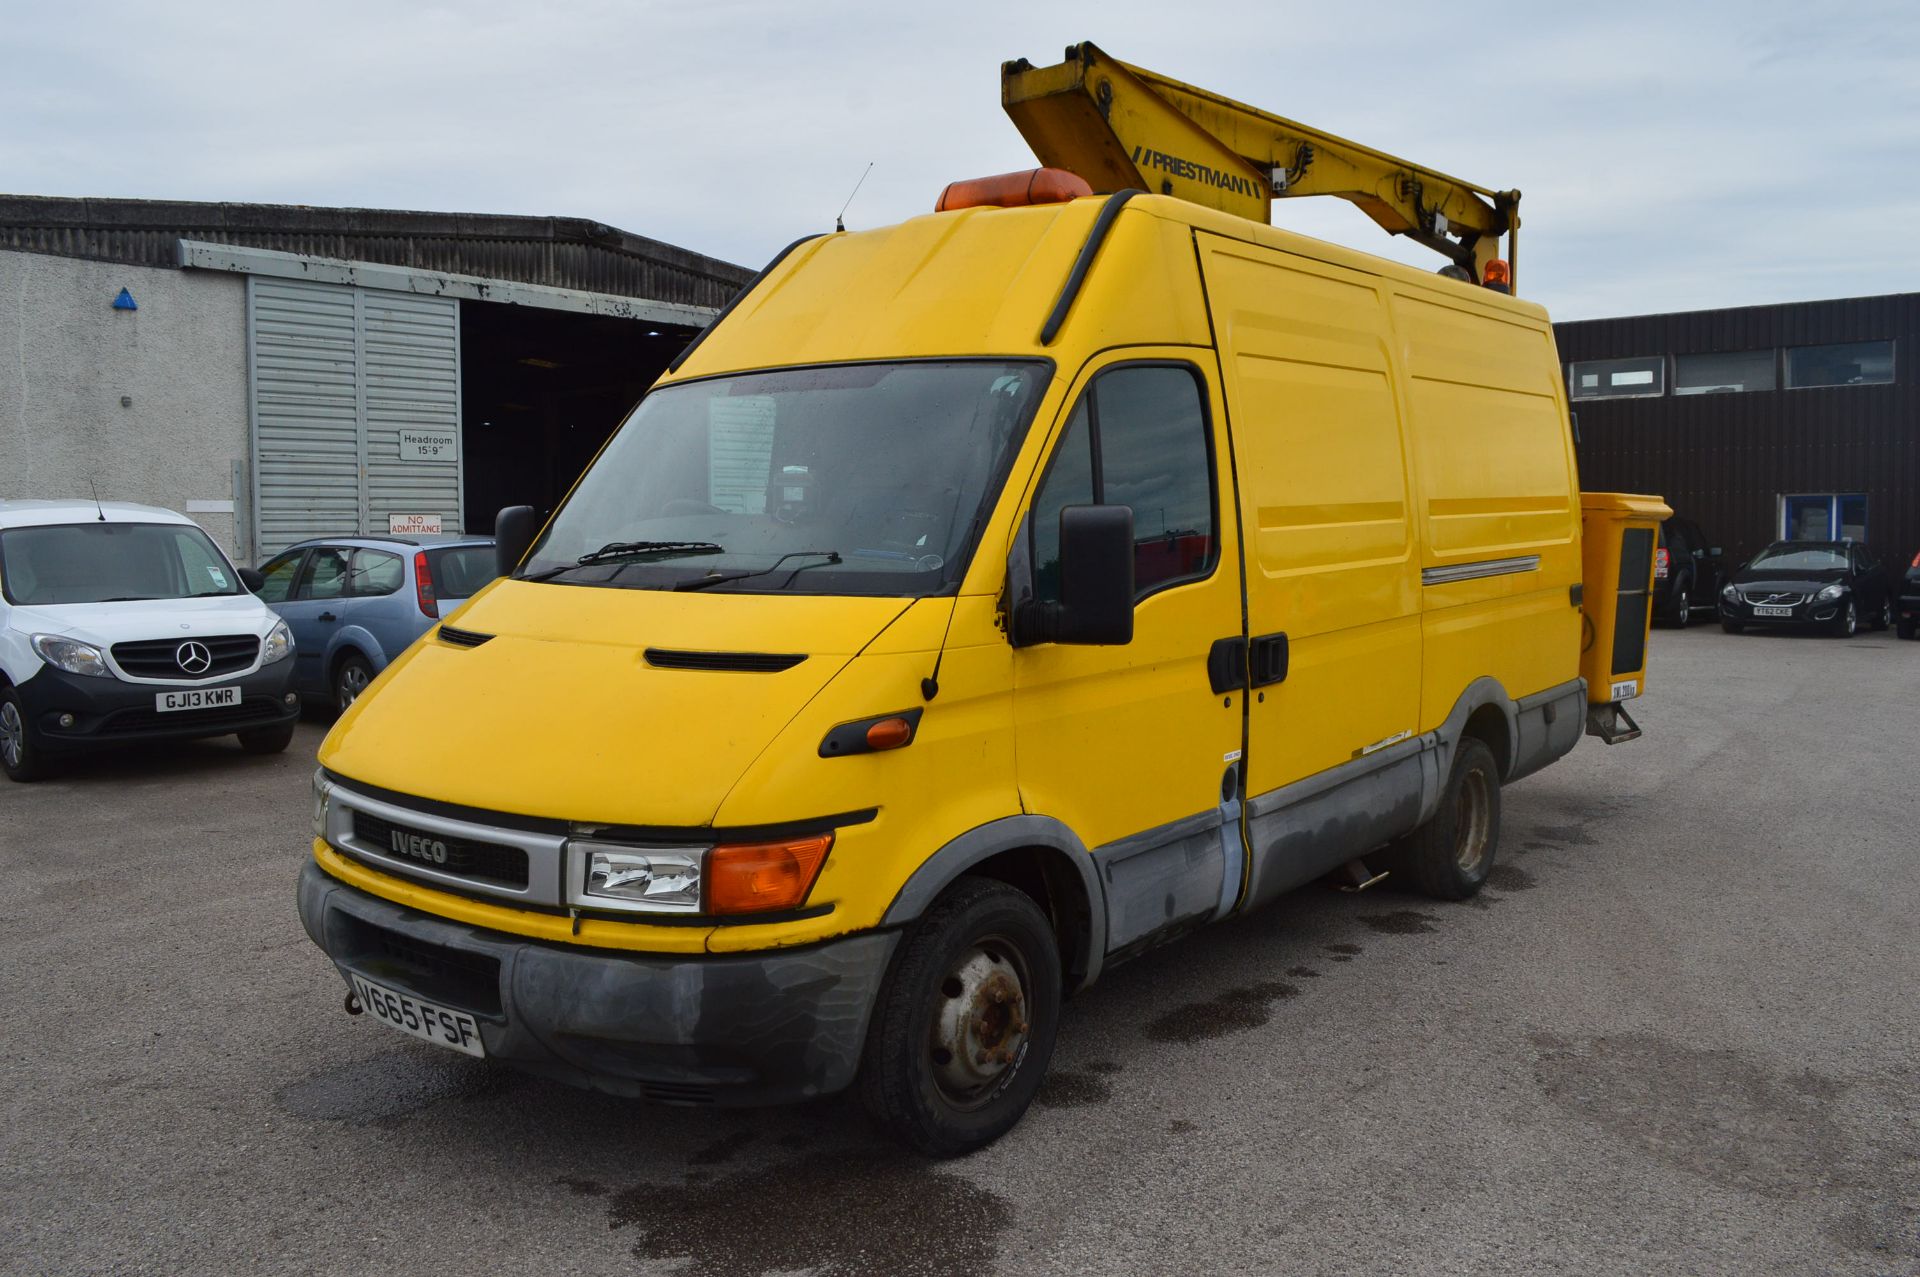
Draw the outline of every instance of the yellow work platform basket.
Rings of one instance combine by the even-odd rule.
[[[1623,705],[1644,692],[1648,642],[1652,617],[1651,589],[1659,524],[1673,512],[1658,496],[1615,493],[1582,492],[1582,577],[1583,643],[1579,669],[1587,684],[1589,705],[1587,731],[1609,744],[1636,738],[1641,732]]]

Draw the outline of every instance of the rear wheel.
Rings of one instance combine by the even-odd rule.
[[[24,707],[16,690],[10,686],[0,687],[0,770],[4,770],[9,779],[18,782],[30,782],[43,778],[48,773],[40,755],[40,747]]]
[[[373,677],[372,668],[365,658],[355,654],[349,654],[337,663],[332,682],[332,701],[336,713],[343,713],[366,689]]]
[[[1883,632],[1892,629],[1895,621],[1893,604],[1891,598],[1884,600],[1876,621],[1875,628]]]
[[[1742,633],[1745,627],[1742,623],[1729,620],[1722,620],[1722,627],[1725,633],[1732,635],[1738,635]]]
[[[1462,900],[1479,892],[1492,867],[1498,843],[1501,807],[1498,768],[1492,751],[1477,737],[1464,737],[1458,746],[1446,789],[1432,818],[1390,848],[1381,865],[1403,876],[1405,884],[1435,899]]]
[[[876,1121],[903,1144],[928,1157],[957,1156],[989,1144],[1020,1121],[1044,1077],[1057,1033],[1062,980],[1058,945],[1046,916],[1025,893],[992,879],[963,878],[932,906],[904,938],[875,1007],[862,1060],[860,1086],[863,1103]]]
[[[1916,622],[1912,619],[1901,618],[1897,624],[1897,636],[1904,640],[1912,640],[1916,634]]]

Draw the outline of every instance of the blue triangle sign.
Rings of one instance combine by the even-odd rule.
[[[137,310],[137,305],[129,290],[123,286],[111,305],[115,309],[131,311]]]

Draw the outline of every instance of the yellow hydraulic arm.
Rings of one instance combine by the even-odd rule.
[[[1405,236],[1445,255],[1477,282],[1486,282],[1486,264],[1500,255],[1499,238],[1505,234],[1510,282],[1517,252],[1519,191],[1495,192],[1116,60],[1087,42],[1068,47],[1063,63],[1036,68],[1022,58],[1002,66],[1003,106],[1044,165],[1073,171],[1100,193],[1132,188],[1169,194],[1265,223],[1274,197],[1332,195],[1352,201],[1389,233]]]

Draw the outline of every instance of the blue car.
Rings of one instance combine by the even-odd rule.
[[[494,541],[489,537],[451,535],[442,537],[341,537],[312,540],[294,545],[260,567],[263,584],[255,593],[287,622],[296,639],[294,687],[305,700],[329,702],[336,712],[344,710],[392,659],[495,576]]]

